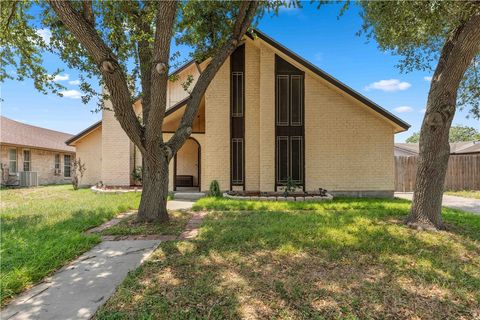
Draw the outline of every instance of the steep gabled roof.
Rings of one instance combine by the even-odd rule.
[[[259,38],[264,41],[290,58],[294,60],[339,89],[345,92],[354,98],[366,105],[386,118],[390,120],[405,130],[409,129],[410,125],[377,104],[353,89],[332,76],[303,58],[273,39],[257,29],[255,29],[253,33]],[[252,39],[255,37],[249,35]]]
[[[10,145],[15,145],[34,148],[44,149],[67,152],[75,152],[75,148],[67,145],[65,141],[73,136],[70,134],[43,128],[26,124],[1,116],[0,129],[0,143]]]
[[[351,96],[369,107],[383,116],[396,124],[404,130],[408,130],[410,125],[380,106],[340,81],[290,50],[262,32],[255,28],[253,32],[259,38],[316,74],[328,82]],[[75,141],[78,140],[98,127],[101,126],[101,121],[99,121],[68,140],[66,144],[70,144]],[[166,110],[166,116],[167,116],[186,104],[190,98],[190,95],[183,100]],[[194,60],[190,60],[171,73],[170,76],[177,74],[193,64],[199,64]],[[248,35],[251,39],[255,38],[250,34],[249,34]]]

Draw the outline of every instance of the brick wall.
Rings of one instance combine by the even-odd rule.
[[[266,46],[261,45],[260,52],[260,130],[260,180],[260,191],[273,191],[275,182],[275,80],[275,56],[273,51]]]
[[[37,172],[38,174],[38,181],[40,185],[53,184],[60,184],[71,183],[71,177],[64,177],[64,155],[70,155],[72,160],[74,160],[75,154],[50,150],[37,149],[18,146],[11,146],[1,145],[1,163],[8,166],[8,150],[12,148],[17,150],[17,172],[23,171],[23,163],[24,161],[23,150],[30,150],[30,155],[31,159],[30,166],[30,171]],[[55,155],[60,154],[60,165],[61,173],[56,175],[55,172]],[[19,177],[12,173],[9,179],[10,183],[14,183]]]
[[[306,73],[305,82],[305,153],[306,159],[305,164],[306,190],[315,190],[321,187],[329,190],[346,191],[375,191],[382,190],[389,191],[394,189],[394,160],[393,156],[394,144],[394,130],[392,126],[368,108],[341,93],[313,75]]]
[[[208,190],[209,183],[213,180],[218,180],[221,190],[228,190],[230,187],[230,93],[230,59],[228,58],[218,72],[212,81],[206,92],[205,97],[206,108],[205,109],[205,132],[206,130],[205,147],[201,149],[207,156],[207,161],[202,162],[202,172],[204,172],[204,177],[202,180],[202,190]]]
[[[112,110],[112,106],[110,101],[104,101],[106,107],[102,112],[102,162],[101,160],[102,170],[101,180],[105,185],[118,186],[130,186],[131,169],[130,152],[132,152],[130,140],[121,127]]]
[[[100,126],[79,141],[75,144],[77,156],[85,165],[86,170],[83,177],[80,182],[80,185],[85,186],[89,186],[97,184],[98,182],[102,180],[101,169],[102,171],[102,126]]]

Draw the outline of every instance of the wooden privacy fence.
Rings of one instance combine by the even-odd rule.
[[[480,154],[469,154],[467,155],[450,155],[446,177],[445,186],[445,190],[480,190]],[[414,189],[417,166],[418,156],[395,156],[395,191],[402,192],[412,192]]]

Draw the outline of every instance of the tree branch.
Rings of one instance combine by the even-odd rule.
[[[145,140],[147,146],[152,146],[163,142],[162,129],[162,125],[165,113],[167,101],[168,71],[168,67],[170,55],[170,46],[173,34],[176,13],[178,5],[177,1],[159,1],[156,18],[156,29],[153,53],[153,59],[151,68],[150,109],[145,120]]]
[[[201,100],[205,93],[207,88],[217,72],[226,60],[234,51],[242,39],[255,16],[258,6],[258,1],[244,1],[241,4],[231,36],[217,52],[207,67],[201,74],[191,94],[191,97],[187,104],[186,108],[178,128],[175,133],[168,142],[167,145],[171,150],[172,155],[176,153],[190,135],[192,131],[192,125],[198,111]]]
[[[48,2],[59,18],[66,27],[85,48],[91,57],[99,67],[113,104],[115,115],[121,126],[129,137],[141,151],[145,150],[143,142],[143,130],[139,122],[133,109],[131,98],[125,75],[112,51],[103,41],[91,24],[86,20],[84,16],[76,11],[68,1],[54,0],[48,0]]]
[[[83,15],[86,21],[92,26],[94,26],[94,19],[93,4],[91,0],[83,0]]]

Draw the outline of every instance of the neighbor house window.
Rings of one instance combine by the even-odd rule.
[[[64,155],[64,177],[71,177],[71,156],[69,155]]]
[[[17,149],[13,148],[9,149],[9,172],[12,173],[16,173],[17,171]]]
[[[55,170],[55,174],[60,174],[61,166],[60,154],[55,154],[54,165]]]
[[[30,150],[23,150],[23,171],[27,171],[25,172],[31,171],[31,155]]]

